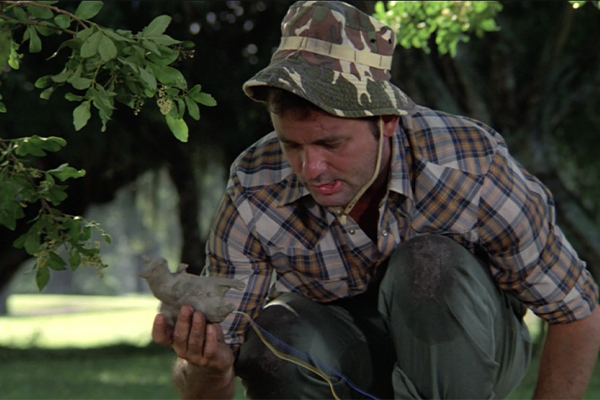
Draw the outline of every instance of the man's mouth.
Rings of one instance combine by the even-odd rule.
[[[339,180],[334,180],[334,181],[324,184],[317,185],[315,184],[311,185],[314,189],[316,191],[320,194],[325,195],[330,195],[335,193],[340,190],[341,185],[341,181]]]

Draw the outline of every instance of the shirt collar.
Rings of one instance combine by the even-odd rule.
[[[285,187],[282,193],[281,198],[278,204],[278,207],[282,207],[290,204],[310,194],[308,190],[302,185],[298,178],[293,172],[291,168],[289,168],[289,175],[284,179],[284,183]]]

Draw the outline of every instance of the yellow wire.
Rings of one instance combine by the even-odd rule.
[[[333,396],[335,400],[341,400],[336,394],[331,379],[326,375],[313,366],[302,361],[294,358],[279,351],[271,345],[260,330],[257,325],[249,315],[243,312],[238,311],[234,311],[233,313],[242,315],[247,318],[251,325],[254,330],[260,339],[271,352],[276,356],[281,359],[291,362],[308,370],[316,374],[322,378],[329,386]]]

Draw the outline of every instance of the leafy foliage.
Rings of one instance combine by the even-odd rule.
[[[36,217],[32,220],[29,230],[14,242],[15,247],[24,248],[26,252],[36,258],[36,282],[40,291],[50,280],[50,270],[66,270],[67,263],[59,254],[62,249],[68,256],[68,265],[73,271],[82,265],[94,266],[100,269],[104,268],[99,256],[99,243],[89,244],[93,227],[101,232],[106,242],[110,243],[110,236],[101,230],[95,222],[87,221],[78,216],[67,215],[55,208],[67,198],[65,190],[67,186],[58,184],[69,179],[83,177],[85,172],[64,164],[56,168],[44,171],[31,166],[29,156],[42,157],[48,152],[56,152],[66,145],[66,141],[58,137],[45,137],[34,136],[11,140],[0,140],[0,185],[3,189],[0,193],[0,224],[12,230],[16,228],[17,220],[25,217],[24,209],[39,202],[40,208]]]
[[[435,32],[435,42],[441,54],[451,53],[452,57],[456,54],[458,43],[469,41],[469,34],[474,33],[480,37],[486,32],[499,30],[494,17],[503,8],[499,1],[390,1],[386,2],[378,1],[375,6],[375,16],[395,30],[397,37],[397,43],[406,48],[414,47],[423,49],[427,54],[430,50],[429,45],[430,39]]]
[[[127,30],[114,30],[99,25],[89,20],[99,13],[103,5],[102,1],[82,1],[75,12],[71,13],[51,5],[59,2],[1,1],[2,9],[0,16],[0,49],[0,68],[7,64],[17,70],[23,54],[19,52],[22,45],[29,41],[29,52],[36,53],[42,50],[41,37],[56,34],[70,35],[49,58],[57,57],[63,49],[70,52],[62,70],[58,73],[40,77],[35,83],[36,88],[43,90],[39,96],[47,100],[59,87],[66,86],[75,90],[64,95],[67,100],[78,103],[73,112],[73,123],[76,130],[83,128],[91,118],[92,104],[100,116],[103,132],[115,109],[115,101],[124,104],[132,109],[135,114],[139,113],[146,99],[155,99],[168,125],[176,138],[184,142],[188,139],[187,125],[183,119],[187,108],[189,115],[196,120],[200,118],[198,104],[213,106],[217,103],[197,85],[189,89],[186,81],[181,72],[172,66],[176,62],[193,57],[193,43],[176,40],[164,33],[171,22],[171,17],[164,15],[158,16],[140,32],[135,34]],[[13,30],[17,26],[25,29],[21,42],[17,42]],[[0,103],[0,111],[6,112],[6,106]]]
[[[199,104],[207,106],[217,105],[211,95],[201,92],[200,84],[189,88],[185,78],[173,65],[178,62],[193,57],[193,43],[176,40],[165,34],[172,18],[166,15],[159,15],[138,33],[107,28],[91,21],[102,9],[103,1],[82,1],[73,13],[53,5],[58,1],[0,1],[0,73],[8,68],[18,71],[23,56],[22,47],[26,45],[29,53],[40,53],[43,47],[43,38],[53,35],[64,35],[68,36],[48,59],[64,57],[64,67],[60,72],[42,76],[35,83],[35,87],[41,90],[40,98],[48,100],[56,90],[64,86],[69,90],[65,95],[66,100],[77,103],[73,111],[73,124],[76,132],[86,126],[95,109],[99,115],[104,132],[118,103],[126,105],[137,115],[147,99],[153,99],[175,137],[182,142],[188,141],[188,128],[184,119],[186,108],[189,115],[197,121],[200,117]],[[67,197],[67,185],[59,184],[69,179],[83,177],[86,172],[64,164],[54,169],[44,170],[35,167],[33,159],[61,149],[67,144],[63,138],[34,136],[10,140],[0,140],[0,225],[14,231],[18,221],[26,216],[27,208],[39,205],[39,212],[29,223],[29,230],[13,243],[36,258],[36,281],[40,290],[49,282],[51,270],[76,269],[80,266],[90,265],[101,269],[105,267],[99,256],[99,243],[90,243],[93,228],[110,244],[110,236],[103,231],[96,222],[63,213],[57,208]],[[0,112],[7,113],[7,108],[0,94]]]
[[[594,1],[596,2],[590,1],[569,1],[569,3],[571,3],[574,9],[578,9],[579,8],[587,3],[595,3],[598,8],[600,9],[600,1]]]

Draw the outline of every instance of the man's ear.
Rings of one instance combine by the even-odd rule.
[[[383,115],[381,117],[383,121],[383,136],[386,137],[392,137],[394,134],[397,128],[399,121],[399,116],[397,115]]]

